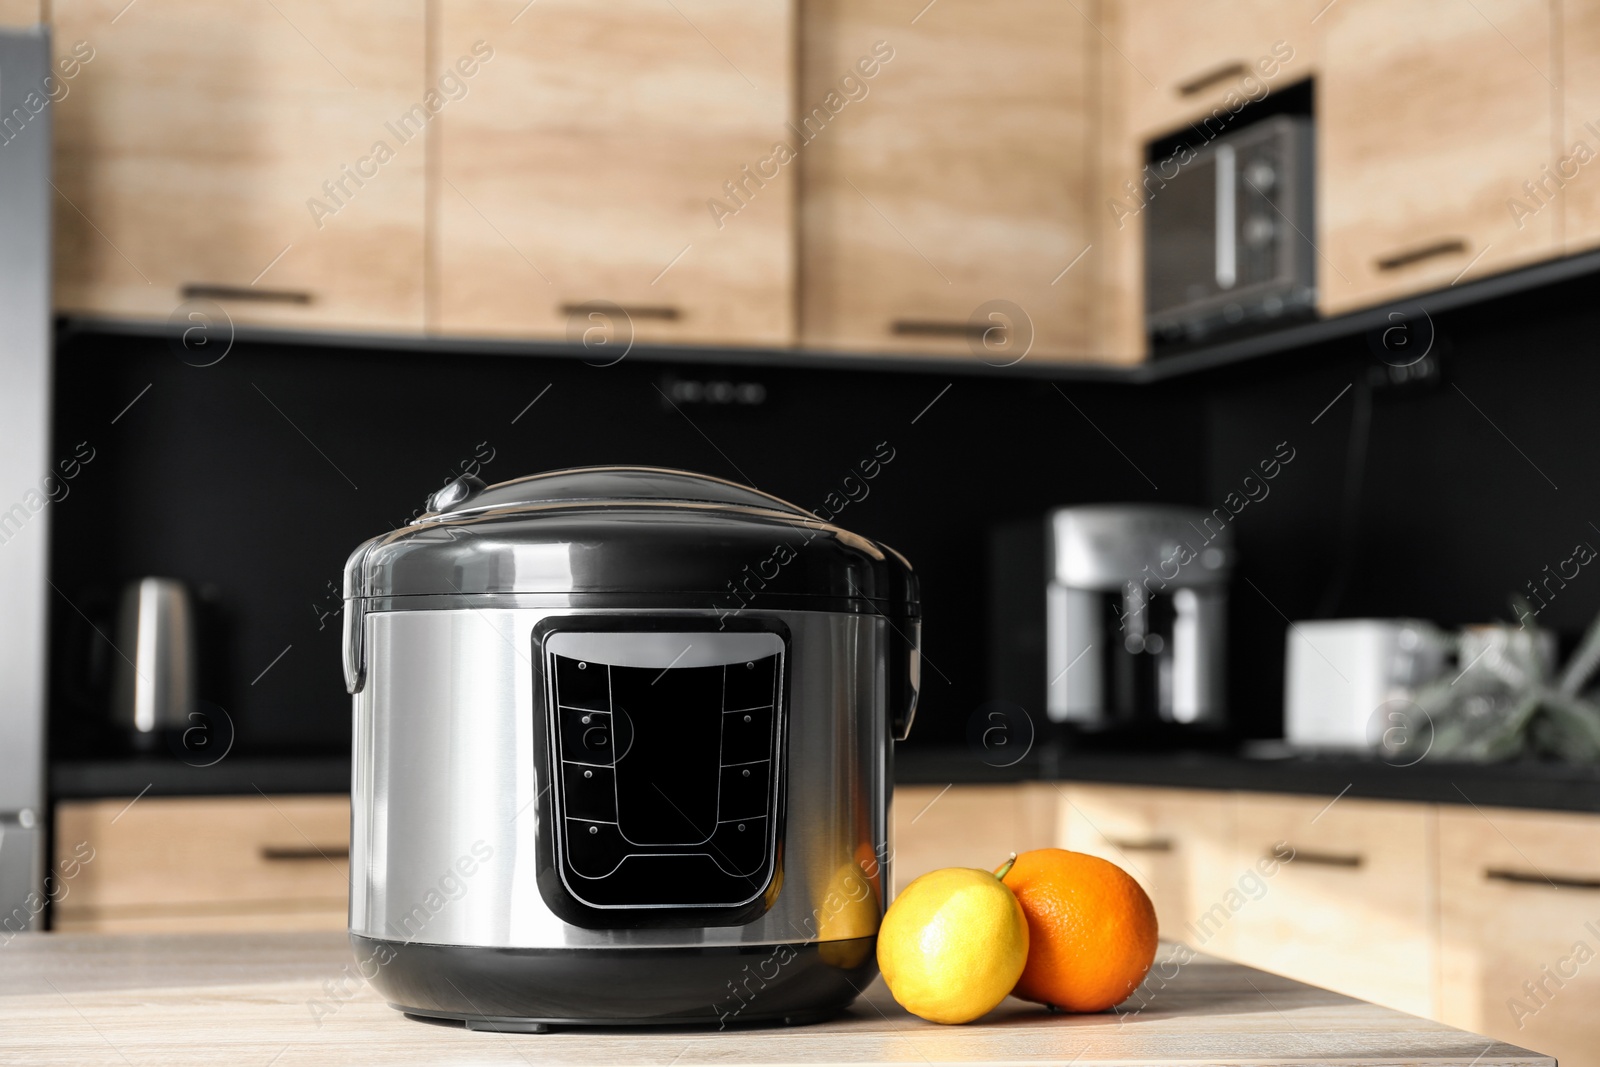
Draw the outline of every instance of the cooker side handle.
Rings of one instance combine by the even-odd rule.
[[[891,737],[897,741],[907,740],[915,716],[920,688],[921,659],[920,644],[921,619],[914,615],[903,615],[890,621],[889,702],[888,710]]]
[[[349,557],[344,568],[343,583],[344,616],[342,637],[343,671],[348,694],[355,695],[361,691],[365,683],[364,616],[366,586],[364,566],[367,555],[382,538],[372,538],[360,545]]]

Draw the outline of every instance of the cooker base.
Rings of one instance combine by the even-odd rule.
[[[410,943],[350,935],[363,974],[392,1007],[413,1017],[464,1022],[471,1029],[540,1033],[555,1027],[659,1025],[714,1027],[808,1024],[825,1020],[845,1009],[876,975],[875,937],[819,943],[661,948],[504,948]]]

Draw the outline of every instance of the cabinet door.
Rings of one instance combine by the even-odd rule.
[[[891,869],[895,894],[917,877],[943,867],[970,867],[993,870],[1006,860],[1009,854],[1050,845],[1054,837],[1052,826],[1054,811],[1050,797],[1055,787],[1037,784],[905,786],[895,788],[891,816]]]
[[[56,127],[56,306],[64,312],[165,319],[189,297],[210,299],[236,321],[404,331],[422,327],[425,149],[420,136],[402,141],[389,128],[424,98],[424,0],[354,0],[333,4],[302,0],[140,0],[53,0],[54,50],[81,65],[53,110]]]
[[[1273,873],[1261,879],[1261,888],[1232,901],[1212,918],[1232,927],[1232,948],[1238,961],[1418,1015],[1434,1014],[1434,973],[1433,810],[1423,806],[1361,800],[1240,794],[1237,807],[1238,861],[1241,867],[1269,858],[1279,860]]]
[[[802,6],[802,76],[798,111],[802,132],[801,341],[808,346],[945,355],[1005,365],[1019,358],[1070,359],[1090,357],[1089,298],[1097,265],[1090,238],[1091,25],[1075,6],[1044,0],[1003,0],[979,5],[928,4],[926,0],[810,0]]]
[[[1600,1064],[1600,923],[1600,820],[1597,816],[1450,807],[1439,812],[1440,936],[1440,1021],[1555,1055],[1565,1067]]]
[[[26,27],[38,24],[42,19],[41,0],[0,0],[0,26],[11,27]]]
[[[1539,179],[1553,149],[1552,115],[1556,78],[1551,72],[1552,24],[1549,0],[1415,0],[1401,5],[1379,0],[1340,0],[1322,14],[1318,88],[1318,284],[1322,311],[1337,313],[1495,273],[1557,254],[1557,205],[1534,211],[1522,183]]]
[[[1583,251],[1600,245],[1600,4],[1592,0],[1578,0],[1561,5],[1562,74],[1564,131],[1554,161],[1537,175],[1529,175],[1535,189],[1520,191],[1519,198],[1527,209],[1539,208],[1539,214],[1560,210],[1564,253]]]
[[[342,796],[162,798],[152,797],[62,802],[56,809],[55,862],[47,888],[54,903],[53,926],[57,930],[113,933],[266,930],[344,930],[347,920],[349,801]]]
[[[1144,320],[1144,258],[1143,203],[1161,187],[1146,177],[1147,143],[1189,125],[1213,137],[1236,127],[1235,115],[1249,105],[1314,74],[1313,0],[1126,0],[1105,4],[1098,50],[1099,82],[1094,205],[1098,283],[1092,314],[1096,347],[1108,354],[1142,358],[1148,345]]]
[[[1220,129],[1248,102],[1262,100],[1273,91],[1311,76],[1314,51],[1312,34],[1313,0],[1134,0],[1120,4],[1115,23],[1121,43],[1103,58],[1108,88],[1126,95],[1126,128],[1142,141],[1177,130],[1189,123]]]
[[[1234,861],[1234,827],[1231,794],[1218,792],[1072,784],[1059,798],[1060,847],[1095,855],[1117,864],[1139,881],[1155,904],[1162,937],[1184,941],[1211,954],[1229,955],[1227,926],[1197,927],[1213,904],[1220,902],[1246,872]]]
[[[796,174],[787,159],[793,76],[791,0],[541,0],[440,0],[440,64],[480,58],[467,96],[443,112],[439,180],[433,192],[438,225],[438,329],[448,333],[561,338],[624,346],[629,338],[661,342],[786,343],[793,339],[793,208]]]

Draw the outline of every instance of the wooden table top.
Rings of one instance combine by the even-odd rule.
[[[414,1021],[391,1009],[345,969],[354,959],[342,934],[103,935],[23,934],[0,946],[0,1064],[220,1064],[279,1067],[324,1063],[574,1065],[816,1064],[981,1062],[989,1064],[1413,1064],[1494,1067],[1556,1064],[1552,1058],[1204,955],[1179,967],[1165,944],[1142,994],[1143,1008],[1124,1015],[1056,1016],[1010,999],[979,1023],[952,1027],[923,1022],[898,1008],[878,981],[846,1015],[828,1023],[786,1029],[692,1030],[571,1030],[539,1035],[510,1035]]]

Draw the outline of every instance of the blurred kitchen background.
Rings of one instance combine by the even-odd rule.
[[[1595,497],[1600,166],[1600,6],[1552,0],[1077,0],[745,0],[336,0],[5,0],[0,78],[0,274],[6,279],[0,549],[6,689],[0,865],[8,928],[116,931],[343,928],[350,709],[340,676],[342,565],[357,543],[419,515],[427,495],[463,473],[492,482],[564,466],[631,462],[689,468],[751,484],[898,547],[921,572],[925,608],[923,696],[913,735],[897,749],[896,880],[948,863],[994,867],[1008,850],[1054,843],[1111,857],[1148,885],[1167,938],[1584,1063],[1600,1045],[1600,927],[1600,715],[1585,698],[1600,650],[1584,636],[1600,610]],[[160,692],[120,672],[134,659],[159,666]]]

